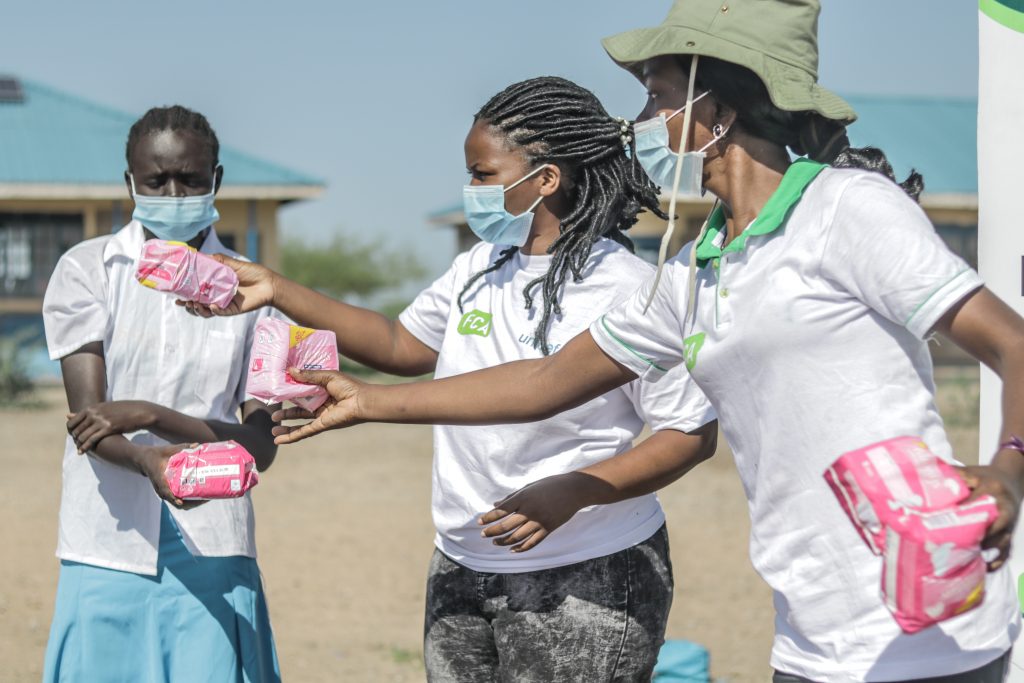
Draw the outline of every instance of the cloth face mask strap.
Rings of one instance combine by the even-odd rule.
[[[517,181],[513,183],[506,188],[502,191],[506,193],[510,190],[513,189],[546,168],[547,168],[548,164],[543,164],[537,168],[527,174]],[[532,210],[533,206],[532,208],[528,210]]]
[[[507,193],[509,190],[513,189],[538,173],[547,168],[548,164],[543,164],[526,175],[503,190],[503,193]],[[537,199],[524,213],[529,213],[533,212],[543,199],[543,195],[539,195]]]
[[[686,111],[694,104],[710,93],[710,90],[706,90],[685,104],[667,117],[665,119],[666,123],[680,114]],[[693,81],[691,78],[688,88],[688,92],[692,92]]]

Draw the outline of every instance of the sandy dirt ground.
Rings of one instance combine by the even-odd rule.
[[[423,680],[421,636],[425,575],[434,537],[429,515],[431,439],[429,426],[365,425],[281,449],[276,463],[254,492],[260,560],[285,681],[333,681],[402,682]],[[766,681],[773,620],[770,593],[751,568],[747,556],[748,515],[730,454],[724,445],[716,456],[661,493],[668,517],[676,588],[667,637],[694,640],[710,648],[714,678],[732,683]],[[59,567],[54,555],[60,482],[64,406],[62,392],[47,390],[43,410],[0,410],[0,443],[4,443],[0,497],[0,681],[39,681]],[[955,447],[970,460],[977,457],[976,435],[969,416],[951,429]],[[961,387],[952,388],[952,402],[960,401]]]

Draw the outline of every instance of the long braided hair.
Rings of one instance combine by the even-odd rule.
[[[560,224],[559,235],[547,250],[553,257],[547,272],[527,284],[524,291],[526,309],[533,308],[535,288],[542,287],[543,313],[534,334],[533,346],[548,356],[547,334],[551,316],[561,314],[559,298],[570,273],[574,282],[582,282],[584,269],[594,244],[605,236],[633,251],[633,244],[624,232],[636,223],[638,214],[647,209],[662,218],[666,218],[659,205],[657,188],[649,179],[636,159],[631,123],[610,116],[593,93],[565,79],[554,77],[542,77],[515,83],[490,99],[474,117],[474,123],[484,121],[513,149],[521,150],[533,169],[542,164],[555,164],[569,181],[562,186],[572,207]],[[499,269],[519,251],[517,246],[502,251],[493,264],[469,278],[457,299],[461,313],[466,292],[482,277]]]

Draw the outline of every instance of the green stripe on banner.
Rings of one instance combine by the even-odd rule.
[[[995,0],[995,2],[1018,12],[1024,12],[1024,0]]]
[[[1006,27],[1018,32],[1024,33],[1024,0],[979,0],[979,9],[990,18]]]

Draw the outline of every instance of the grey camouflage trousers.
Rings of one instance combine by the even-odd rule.
[[[428,680],[432,683],[553,682],[649,681],[663,639],[674,587],[665,526],[642,543],[607,556],[552,569],[510,574],[476,572],[461,565],[435,549],[429,571],[426,606],[424,654]]]

